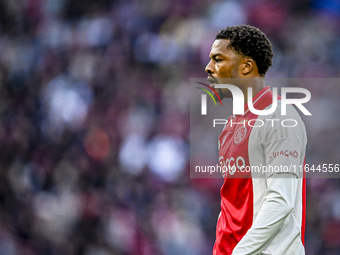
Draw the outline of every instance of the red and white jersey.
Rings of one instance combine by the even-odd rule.
[[[292,105],[287,105],[287,112],[285,116],[281,116],[281,101],[278,95],[278,105],[274,113],[267,115],[256,115],[249,111],[247,104],[245,108],[245,114],[230,117],[219,138],[219,160],[221,167],[226,166],[228,170],[223,173],[225,179],[221,191],[221,212],[218,219],[216,233],[216,240],[213,251],[214,255],[222,254],[227,255],[267,254],[280,255],[300,255],[305,254],[304,243],[305,219],[305,179],[300,177],[303,175],[305,152],[307,141],[305,127],[298,113]],[[272,98],[273,94],[269,87],[264,87],[253,99],[254,108],[258,110],[270,109],[272,105]],[[296,125],[295,127],[286,127]]]

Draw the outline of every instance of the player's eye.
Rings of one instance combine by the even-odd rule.
[[[221,59],[217,58],[215,58],[215,62],[218,63],[222,61]]]

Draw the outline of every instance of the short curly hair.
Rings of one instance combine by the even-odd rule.
[[[220,39],[226,39],[230,40],[229,48],[231,48],[239,54],[243,56],[251,57],[256,63],[260,75],[264,76],[269,68],[272,64],[272,59],[274,55],[272,51],[272,44],[264,33],[257,28],[252,26],[246,25],[240,25],[236,26],[229,26],[225,29],[219,31],[219,32],[216,36],[215,40]]]

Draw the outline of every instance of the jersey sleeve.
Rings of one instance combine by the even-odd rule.
[[[261,117],[265,119],[265,127],[258,129],[259,137],[259,141],[263,149],[263,153],[266,167],[263,172],[267,178],[276,173],[291,173],[297,175],[298,177],[302,177],[301,167],[304,159],[307,140],[305,128],[304,124],[293,106],[287,104],[287,115],[283,117],[280,113],[281,109],[280,104],[276,110],[269,118],[265,116]]]
[[[232,255],[261,254],[278,232],[282,224],[294,208],[298,186],[299,186],[299,178],[303,176],[300,172],[299,165],[303,164],[307,139],[304,125],[300,117],[292,105],[288,105],[287,110],[287,116],[281,116],[280,111],[280,107],[270,116],[260,116],[267,123],[262,128],[258,129],[256,137],[259,145],[262,148],[265,165],[267,171],[263,171],[267,186],[264,201],[251,227],[236,246],[233,251]],[[288,119],[295,121],[283,121]]]
[[[298,184],[298,178],[294,175],[290,173],[284,173],[286,174],[275,174],[267,179],[268,187],[265,197],[265,201],[262,206],[260,211],[252,226],[236,246],[233,251],[232,255],[255,255],[260,254],[266,247],[279,230],[281,225],[292,210],[293,211]],[[276,175],[280,175],[277,179]]]

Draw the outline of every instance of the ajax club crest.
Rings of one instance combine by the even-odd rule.
[[[244,126],[240,126],[236,131],[234,135],[234,141],[236,145],[240,144],[244,139],[246,136],[247,132],[247,128]]]

